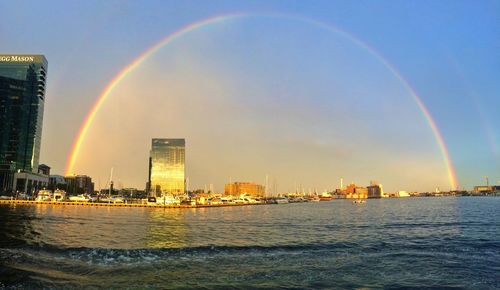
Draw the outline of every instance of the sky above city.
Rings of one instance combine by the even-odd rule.
[[[500,1],[1,1],[0,6],[0,53],[45,54],[49,64],[40,161],[51,166],[53,174],[64,174],[85,121],[106,89],[106,95],[83,137],[70,173],[91,175],[98,188],[107,186],[111,167],[118,187],[145,187],[151,138],[186,138],[186,169],[190,190],[212,185],[219,192],[228,181],[252,181],[264,184],[268,175],[269,187],[282,192],[298,189],[323,191],[339,187],[339,178],[365,186],[372,180],[382,183],[386,190],[431,191],[435,189],[450,190],[454,174],[459,188],[470,189],[473,185],[484,184],[487,175],[491,183],[500,183],[500,81]]]

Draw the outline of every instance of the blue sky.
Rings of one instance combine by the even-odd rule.
[[[182,1],[1,1],[0,6],[0,52],[5,53],[43,53],[49,61],[49,86],[45,110],[41,161],[53,166],[54,171],[62,173],[77,131],[87,112],[109,80],[140,53],[167,35],[190,23],[216,15],[240,12],[258,15],[292,14],[297,18],[306,17],[341,29],[369,45],[393,65],[418,93],[436,122],[447,145],[461,185],[468,188],[483,181],[483,176],[490,176],[491,182],[500,180],[500,118],[498,113],[500,85],[498,78],[500,74],[500,1]],[[313,116],[323,109],[334,110],[339,105],[327,97],[328,91],[340,87],[344,88],[344,101],[356,108],[358,104],[367,106],[377,101],[375,95],[388,96],[387,102],[396,101],[395,94],[405,95],[391,76],[377,61],[348,41],[298,21],[286,22],[279,18],[255,17],[249,20],[236,21],[187,35],[171,48],[162,49],[155,58],[159,68],[151,61],[144,64],[142,74],[163,72],[178,78],[179,84],[191,78],[198,80],[193,74],[193,68],[178,68],[178,61],[189,58],[189,64],[226,84],[224,92],[246,88],[255,99],[235,94],[224,104],[224,108],[231,108],[231,101],[253,108],[241,122],[255,124],[254,129],[269,123],[258,123],[267,118],[274,124],[287,121],[287,117],[271,118],[277,111],[290,112],[299,107]],[[339,122],[365,135],[370,131],[362,124],[377,123],[382,137],[373,141],[380,145],[391,139],[398,159],[408,155],[412,134],[426,145],[412,150],[423,156],[439,157],[429,130],[421,117],[414,117],[414,107],[404,100],[399,111],[412,117],[400,122],[402,117],[390,119],[351,118],[364,121],[355,126],[347,119],[324,119],[323,123],[305,122],[294,125],[312,134],[308,138],[323,136],[330,123]],[[326,187],[346,171],[323,167],[305,180],[298,181],[308,185]],[[210,182],[221,183],[230,175],[231,166],[213,173],[210,179],[202,180],[204,168],[192,160],[191,167],[200,169],[190,175],[198,187]],[[388,161],[386,175],[360,170],[366,166],[359,164],[359,176],[349,176],[356,182],[366,184],[372,175],[391,188],[389,184],[396,184],[396,171],[391,171]],[[79,168],[85,174],[106,178],[98,167],[108,168],[117,161],[92,165],[89,160]],[[254,171],[241,170],[241,179],[258,179],[270,166],[265,164],[253,164]],[[267,100],[270,92],[283,94],[284,98],[275,97],[264,106],[274,108],[272,115],[260,114],[259,100]],[[101,137],[96,123],[94,136],[89,135],[85,157],[92,160],[91,142],[98,143]],[[137,179],[128,183],[134,174],[123,169],[124,185],[141,187],[142,171]],[[408,190],[433,190],[435,182],[426,182],[427,176],[422,173],[422,185],[414,184]],[[282,183],[290,184],[296,177],[284,177],[287,168],[273,168]],[[130,75],[128,86],[147,86],[147,79]],[[116,108],[118,103],[110,100],[101,114],[125,112]],[[344,63],[330,55],[327,48],[339,44],[338,55],[344,55]],[[277,89],[280,84],[286,88],[285,75],[294,81],[293,90]],[[198,94],[179,89],[179,93],[198,101]],[[358,159],[340,161],[337,167],[347,168]],[[355,71],[344,74],[340,68],[360,67],[358,75]],[[314,179],[326,170],[331,170],[327,180]],[[326,144],[351,146],[352,144],[329,140]],[[396,134],[406,138],[407,143],[390,137]],[[350,95],[362,96],[359,104]],[[245,58],[250,52],[258,61]],[[296,105],[288,102],[295,93]],[[143,171],[139,163],[130,165]],[[109,122],[101,117],[102,127]],[[255,144],[255,148],[265,149],[262,144]],[[338,64],[338,68],[333,68],[326,63]],[[367,86],[355,86],[365,80]],[[371,146],[358,148],[364,152]],[[262,86],[253,86],[260,79]],[[120,122],[113,129],[120,131]],[[298,134],[291,132],[281,138]],[[151,136],[137,136],[146,140]],[[286,48],[295,44],[297,49]],[[288,153],[295,154],[298,147]],[[305,85],[296,85],[301,80]],[[314,158],[322,158],[319,153]],[[258,132],[255,136],[264,137]]]

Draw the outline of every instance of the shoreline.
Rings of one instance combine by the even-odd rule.
[[[232,204],[228,203],[220,204],[201,204],[189,205],[185,204],[177,205],[148,204],[134,203],[116,203],[94,202],[57,201],[36,201],[32,200],[0,199],[0,205],[45,205],[68,206],[100,207],[142,208],[203,208],[222,207],[245,206],[273,205],[276,203],[236,203]],[[472,195],[468,196],[454,195],[446,195],[442,196],[415,196],[405,197],[402,199],[413,198],[438,197],[456,197],[454,198],[463,197],[500,197],[499,195]],[[356,199],[335,198],[331,200],[319,201],[321,202],[337,200],[354,200]],[[398,198],[385,198],[388,199],[400,199]],[[297,202],[289,202],[293,204]]]
[[[0,200],[0,205],[6,204],[17,205],[47,205],[68,206],[105,207],[117,207],[140,208],[202,208],[217,207],[240,206],[269,205],[269,203],[247,203],[229,204],[201,205],[172,205],[150,204],[128,203],[108,203],[90,202],[54,201],[44,201],[22,200]]]

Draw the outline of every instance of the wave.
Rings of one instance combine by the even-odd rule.
[[[20,248],[0,249],[0,260],[2,260],[7,264],[11,263],[24,264],[39,264],[41,265],[55,263],[77,266],[90,265],[131,265],[161,263],[167,261],[216,259],[237,259],[241,257],[258,257],[308,255],[320,255],[327,252],[342,252],[346,253],[357,248],[353,243],[348,243],[320,244],[280,245],[258,246],[218,246],[212,245],[195,247],[175,248],[150,248],[128,249],[96,248],[79,247],[77,248],[67,248],[50,245],[37,246],[33,245]]]
[[[492,241],[475,241],[463,241],[455,243],[448,241],[441,243],[437,241],[433,243],[410,244],[399,242],[384,242],[364,244],[356,242],[316,243],[279,245],[245,245],[241,246],[227,245],[212,245],[178,248],[143,248],[129,249],[74,247],[64,247],[47,244],[23,246],[18,248],[0,249],[0,259],[5,260],[9,259],[47,261],[54,260],[72,260],[92,264],[111,264],[120,263],[124,264],[151,263],[158,261],[182,259],[204,259],[225,256],[294,255],[300,254],[305,255],[320,255],[324,254],[345,255],[393,254],[400,255],[412,255],[412,253],[434,253],[445,252],[461,254],[473,254],[478,250],[483,253],[487,252],[499,255],[500,243]]]
[[[385,274],[392,278],[384,282],[399,281],[410,281],[408,285],[422,286],[422,275],[443,272],[443,277],[452,278],[461,286],[466,281],[453,274],[458,271],[465,275],[473,270],[482,277],[486,285],[495,287],[499,284],[491,279],[500,265],[499,244],[489,242],[490,251],[462,250],[460,243],[449,245],[428,244],[409,248],[382,243],[367,245],[351,242],[280,245],[257,245],[235,246],[213,245],[179,248],[153,248],[121,249],[78,247],[68,248],[51,245],[32,245],[18,248],[0,249],[0,284],[11,285],[15,288],[69,288],[77,288],[83,286],[102,288],[138,288],[149,283],[177,283],[186,287],[186,281],[200,285],[206,285],[208,276],[214,284],[212,288],[216,289],[229,284],[245,289],[256,283],[278,286],[288,281],[287,288],[319,288],[334,285],[344,285],[346,289],[375,284],[359,275],[358,269],[363,268],[369,273],[385,270]],[[415,276],[408,276],[408,272],[397,270],[413,265],[419,274]],[[350,277],[357,277],[358,281],[343,280],[341,276],[331,275],[338,271]],[[407,284],[380,284],[400,288]],[[425,276],[435,283],[436,276]],[[164,288],[166,284],[158,284],[158,288]],[[436,283],[440,289],[445,284]],[[371,275],[368,279],[377,279]]]
[[[133,248],[129,249],[111,248],[107,248],[71,247],[66,247],[49,244],[27,245],[17,248],[18,249],[40,251],[51,253],[74,252],[86,252],[90,251],[107,252],[118,252],[122,251],[131,252],[141,252],[148,251],[154,253],[206,253],[229,252],[237,252],[258,251],[262,252],[283,251],[295,251],[310,250],[315,251],[333,249],[346,249],[360,246],[356,243],[350,242],[338,242],[336,243],[320,243],[298,244],[270,245],[209,245],[189,247],[167,248]]]

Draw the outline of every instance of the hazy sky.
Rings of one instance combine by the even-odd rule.
[[[483,183],[483,176],[489,176],[492,183],[500,183],[500,119],[498,111],[500,104],[500,1],[105,1],[1,1],[0,6],[0,53],[42,53],[49,61],[48,89],[45,106],[41,162],[52,166],[52,172],[62,174],[81,124],[107,83],[141,53],[168,35],[191,23],[219,15],[242,13],[249,15],[208,25],[184,34],[152,55],[118,84],[100,110],[83,144],[75,166],[75,173],[92,175],[97,185],[104,187],[112,166],[118,186],[143,188],[147,177],[147,160],[152,137],[187,138],[187,172],[192,189],[212,183],[219,191],[227,180],[264,182],[267,173],[271,184],[276,180],[280,191],[294,190],[295,185],[319,190],[336,188],[339,178],[365,185],[374,180],[381,182],[387,190],[418,190],[449,189],[446,168],[435,136],[408,89],[373,53],[347,37],[312,22],[317,21],[344,31],[369,46],[386,59],[417,92],[443,135],[462,188]]]

